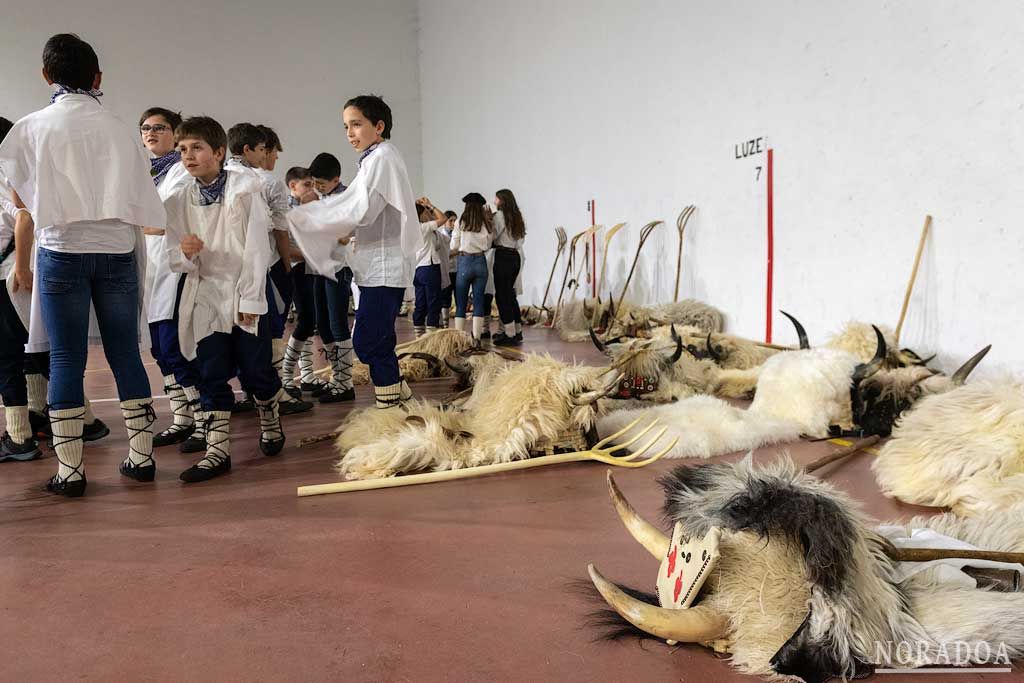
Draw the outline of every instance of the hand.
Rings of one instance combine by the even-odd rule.
[[[201,252],[204,247],[204,243],[201,239],[194,235],[188,235],[182,239],[180,247],[183,253],[187,258],[191,259]]]
[[[347,245],[351,242],[352,238],[350,237],[343,237],[338,239],[338,243],[342,245]]]
[[[433,204],[428,198],[424,196],[415,201],[417,204],[426,208],[430,210],[434,210]]]
[[[256,325],[259,318],[258,314],[249,313],[245,313],[239,312],[239,319],[240,323],[244,326],[252,327]]]
[[[318,200],[319,196],[313,189],[309,189],[298,197],[301,204],[309,203]]]
[[[24,290],[29,292],[32,290],[33,274],[31,270],[21,270],[15,272],[15,280],[13,286],[13,292],[17,292],[20,290]]]

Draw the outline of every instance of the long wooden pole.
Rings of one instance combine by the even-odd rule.
[[[907,312],[917,275],[925,244],[930,231],[932,220],[932,216],[927,214],[921,234],[917,251],[915,258],[911,275],[906,290],[898,322],[895,331],[895,338],[898,344]]]
[[[836,461],[847,457],[877,443],[880,439],[879,435],[874,435],[855,442],[849,446],[840,450],[822,457],[810,463],[804,468],[806,473],[811,473]]]

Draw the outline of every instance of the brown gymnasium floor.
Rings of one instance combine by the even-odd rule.
[[[85,386],[99,416],[111,426],[112,435],[85,447],[89,489],[82,499],[55,498],[38,490],[56,466],[51,450],[38,462],[0,464],[0,681],[488,681],[702,681],[751,680],[697,645],[673,649],[654,641],[595,642],[582,617],[592,606],[568,586],[594,561],[610,579],[645,588],[654,584],[656,564],[625,532],[608,500],[604,465],[583,462],[458,482],[298,499],[296,486],[335,480],[331,443],[298,449],[298,438],[332,430],[350,407],[326,406],[283,420],[289,444],[278,458],[263,458],[256,445],[256,419],[253,413],[233,419],[233,472],[214,481],[186,486],[177,477],[194,459],[170,447],[157,451],[157,482],[141,485],[119,476],[117,466],[128,448],[110,374],[98,349],[93,349]],[[856,496],[877,519],[904,518],[923,511],[882,498],[868,469],[870,455],[863,454],[821,471],[831,482]],[[661,501],[654,478],[678,463],[665,460],[648,468],[616,473],[623,491],[645,516],[656,521]],[[590,344],[565,344],[550,329],[527,329],[525,349],[597,364],[603,359]],[[1017,676],[960,674],[887,675],[884,681],[1019,680]],[[836,449],[827,442],[785,446],[802,463]],[[445,379],[413,385],[418,396],[439,397],[448,392]],[[155,395],[163,394],[158,370],[146,356]],[[157,399],[160,429],[169,424],[167,400]],[[771,461],[782,448],[763,448],[754,455],[758,461]],[[359,386],[357,407],[371,403],[371,389]],[[403,339],[410,335],[409,321],[399,319]]]

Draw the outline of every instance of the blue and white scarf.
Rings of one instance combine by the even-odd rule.
[[[83,94],[88,95],[99,101],[99,97],[103,96],[103,92],[98,89],[85,89],[73,88],[57,83],[53,83],[54,92],[51,98],[51,104],[55,102],[58,97],[67,94]]]
[[[329,196],[341,194],[343,192],[348,188],[339,180],[339,181],[335,188],[324,196]]]
[[[208,206],[220,202],[222,198],[226,184],[227,172],[222,169],[215,180],[207,185],[203,185],[197,177],[196,181],[200,194],[200,206]]]
[[[358,160],[358,165],[361,166],[363,161],[367,157],[378,148],[381,143],[375,143],[362,152]]]
[[[173,150],[169,153],[159,157],[151,158],[151,173],[155,185],[159,186],[162,181],[171,167],[180,161],[181,155],[178,150]]]

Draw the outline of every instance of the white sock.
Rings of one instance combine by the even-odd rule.
[[[419,338],[423,336],[426,332],[426,328],[423,326],[414,326],[414,338]]]
[[[454,322],[454,329],[461,331],[465,331],[466,321],[465,317],[455,317]]]
[[[517,323],[514,323],[516,334],[521,334],[523,328],[521,323],[515,322]]]
[[[403,402],[410,400],[412,397],[412,391],[405,379],[403,377],[400,382],[400,400]]]
[[[483,330],[489,334],[491,329],[491,314],[486,314],[483,318]]]
[[[284,340],[276,338],[272,340],[272,363],[275,371],[282,380],[284,379],[284,371],[283,366],[286,344]]]
[[[402,402],[402,387],[403,381],[398,382],[400,383],[381,387],[374,387],[375,392],[376,404],[377,409],[386,409],[400,407]]]
[[[339,389],[343,391],[353,388],[351,373],[353,362],[353,347],[351,339],[339,341],[335,345],[335,360],[332,361],[332,384]]]
[[[171,384],[166,384],[168,377],[165,376],[165,386],[171,406],[174,426],[182,429],[176,431],[181,431],[186,428],[191,427],[194,423],[193,406],[183,387],[175,381],[173,376],[170,376]],[[198,392],[193,387],[193,389],[198,397]]]
[[[516,333],[516,326],[514,322],[512,323],[508,323],[503,326],[506,337],[514,337]]]
[[[58,478],[63,481],[72,480],[81,480],[84,476],[84,467],[82,461],[82,450],[83,442],[82,437],[85,411],[83,407],[49,411],[54,448],[58,461]]]
[[[481,339],[484,328],[484,317],[474,316],[472,319],[472,334],[473,338],[477,340]]]
[[[150,465],[154,464],[152,456],[153,452],[153,441],[152,426],[156,418],[153,410],[151,397],[144,399],[135,399],[119,402],[129,437],[129,454],[124,463],[136,466]]]
[[[426,329],[426,334],[430,334],[434,332],[438,331],[439,327],[429,327],[429,325]]]
[[[96,418],[92,411],[91,403],[87,397],[84,400],[84,420],[85,424],[93,424],[96,420]]]
[[[28,414],[29,412],[28,405],[22,406],[4,406],[7,433],[9,434],[12,440],[19,444],[23,444],[32,437]]]
[[[262,441],[275,441],[285,437],[281,425],[279,411],[279,399],[284,390],[280,389],[277,395],[270,399],[266,400],[255,400],[258,413],[260,425]]]
[[[305,344],[305,341],[299,340],[291,336],[284,350],[282,365],[282,382],[286,387],[290,387],[294,386],[294,378],[296,367]]]
[[[313,353],[313,340],[305,340],[300,356],[299,361],[300,381],[306,383],[319,384],[319,378],[314,374]]]
[[[206,455],[195,465],[200,468],[211,469],[230,457],[230,421],[231,415],[230,411],[212,411],[207,413],[206,442],[207,446]]]
[[[191,438],[202,440],[206,440],[206,426],[210,412],[202,411],[197,398],[196,407],[194,411],[195,429]]]
[[[47,401],[48,381],[42,374],[36,373],[31,373],[25,375],[28,394],[28,409],[33,412],[41,413],[45,412],[45,408]]]

